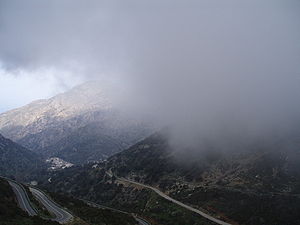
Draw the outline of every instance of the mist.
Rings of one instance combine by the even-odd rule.
[[[18,77],[18,71],[37,71],[43,68],[55,68],[55,71],[67,71],[72,74],[73,78],[61,76],[56,79],[101,80],[103,85],[98,87],[107,90],[116,105],[129,113],[155,118],[159,125],[172,127],[171,143],[197,145],[205,138],[221,143],[231,140],[247,141],[259,138],[278,138],[298,132],[300,109],[298,102],[300,98],[300,2],[295,0],[284,0],[245,1],[231,0],[226,2],[219,0],[205,1],[88,1],[88,2],[69,0],[38,1],[32,0],[24,2],[9,0],[1,0],[0,5],[0,60],[5,70]]]

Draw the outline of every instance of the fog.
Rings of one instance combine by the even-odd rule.
[[[0,0],[0,60],[5,70],[17,77],[19,71],[37,71],[44,68],[55,68],[55,71],[67,71],[72,74],[73,78],[61,76],[56,79],[79,80],[100,79],[104,85],[98,88],[109,89],[109,93],[119,107],[131,113],[139,114],[153,118],[162,126],[172,126],[172,143],[182,143],[197,144],[201,139],[223,140],[274,137],[278,138],[287,134],[295,132],[299,123],[300,107],[300,23],[300,2],[296,0],[254,0],[244,1],[238,0],[168,1],[90,1],[62,0],[43,1],[33,0],[26,1]]]

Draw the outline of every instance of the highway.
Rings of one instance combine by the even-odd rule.
[[[150,189],[155,192],[162,197],[167,200],[172,202],[176,204],[205,218],[217,224],[222,225],[232,225],[228,223],[218,219],[206,213],[187,205],[181,202],[176,200],[165,194],[156,188],[152,187],[153,186],[146,185],[141,183],[126,179],[127,178],[118,177],[114,175],[118,180],[125,182],[131,183],[145,188]],[[106,172],[108,175],[112,177],[113,175],[111,172]]]
[[[49,212],[55,215],[55,217],[53,220],[58,222],[62,224],[66,223],[73,219],[73,216],[68,212],[66,210],[59,206],[49,198],[49,197],[39,190],[34,188],[30,187],[30,190],[35,197],[42,203]]]
[[[8,180],[8,181],[12,188],[17,198],[18,203],[20,207],[21,208],[25,211],[31,216],[37,215],[37,213],[35,209],[31,206],[29,199],[25,190],[23,187],[15,182]]]

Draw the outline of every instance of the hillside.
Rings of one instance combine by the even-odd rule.
[[[83,123],[85,123],[84,120],[93,120],[93,112],[100,110],[106,111],[110,109],[111,107],[101,92],[97,89],[97,85],[94,83],[86,83],[86,84],[76,87],[65,93],[60,94],[49,99],[39,100],[33,102],[20,108],[15,109],[1,114],[0,117],[0,128],[2,133],[9,138],[15,141],[17,141],[34,150],[47,146],[54,139],[59,135],[63,135],[70,130],[75,129]]]
[[[7,137],[27,148],[46,157],[62,157],[64,160],[76,163],[81,163],[91,160],[101,160],[125,148],[151,133],[151,128],[141,121],[129,117],[112,105],[108,98],[99,87],[99,82],[95,81],[85,83],[76,87],[71,90],[48,99],[35,101],[23,107],[0,114],[0,132]]]
[[[0,225],[20,225],[18,224],[27,225],[58,225],[59,223],[52,221],[43,220],[36,216],[32,217],[28,216],[25,212],[18,207],[15,195],[8,182],[0,178]]]
[[[75,164],[79,164],[83,162],[98,161],[106,159],[113,154],[127,148],[149,134],[150,129],[146,124],[140,123],[130,122],[117,113],[110,112],[112,113],[106,116],[106,120],[98,121],[85,125],[72,132],[66,137],[62,138],[54,144],[42,149],[41,151],[43,155],[58,157]]]
[[[12,176],[18,179],[26,180],[27,177],[36,174],[38,174],[40,170],[44,167],[44,165],[40,158],[33,152],[23,147],[4,137],[0,133],[0,175],[5,176]]]
[[[51,184],[44,182],[44,186],[56,192],[68,193],[75,196],[111,206],[130,209],[134,212],[140,213],[164,224],[170,223],[162,219],[169,213],[176,213],[169,208],[172,204],[162,204],[165,208],[148,208],[154,197],[148,190],[120,182],[106,175],[105,171],[111,170],[116,175],[157,187],[172,197],[196,208],[200,208],[210,214],[221,216],[235,224],[255,225],[260,224],[270,224],[275,225],[285,224],[294,225],[299,224],[300,218],[298,213],[300,209],[300,183],[298,153],[297,149],[287,150],[286,145],[275,142],[256,142],[245,146],[243,151],[234,150],[225,152],[214,150],[207,146],[208,151],[203,150],[199,152],[175,151],[171,149],[164,134],[156,133],[126,150],[109,158],[107,163],[92,164],[81,167],[76,167],[52,174]],[[177,213],[183,217],[183,212]],[[153,209],[156,213],[151,213]],[[189,219],[193,218],[190,214]]]
[[[204,186],[226,186],[234,188],[238,188],[246,184],[248,189],[255,189],[268,192],[270,191],[285,192],[298,194],[300,191],[298,184],[300,180],[299,165],[300,160],[299,155],[299,150],[293,146],[298,144],[289,142],[290,149],[288,149],[284,143],[272,142],[271,140],[257,141],[243,145],[233,145],[231,150],[224,151],[216,149],[212,143],[207,142],[205,147],[201,147],[196,151],[188,149],[173,150],[169,145],[165,135],[159,134],[155,134],[124,151],[111,157],[106,166],[119,175],[133,179],[138,179],[144,183],[153,184],[158,184],[165,188],[169,186],[164,187],[164,182],[173,181],[180,179],[183,182],[190,182],[200,184]]]

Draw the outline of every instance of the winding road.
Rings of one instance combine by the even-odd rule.
[[[172,202],[176,204],[205,218],[217,224],[222,225],[232,225],[228,223],[218,219],[199,210],[185,204],[181,202],[176,200],[165,194],[156,188],[152,187],[153,186],[146,185],[141,183],[126,179],[127,178],[118,177],[114,175],[110,172],[106,172],[110,177],[114,176],[117,179],[121,181],[131,183],[145,188],[150,189],[155,192],[162,197],[167,200]]]
[[[21,208],[25,211],[31,216],[33,216],[37,215],[37,213],[35,209],[31,206],[29,199],[25,190],[21,185],[15,182],[8,180],[8,181],[12,188],[17,198],[18,203],[20,208]]]
[[[59,206],[54,202],[45,194],[41,191],[37,189],[30,187],[30,190],[35,197],[42,203],[49,212],[55,215],[55,219],[52,219],[62,224],[65,223],[66,223],[73,219],[73,216],[67,211],[61,207]]]
[[[41,191],[35,188],[30,187],[30,190],[35,197],[43,204],[50,213],[54,214],[56,218],[52,219],[62,224],[66,223],[73,219],[73,215],[58,205],[54,202],[45,194]],[[115,176],[112,173],[106,172],[110,177],[114,176],[117,179],[121,181],[126,182],[140,186],[145,188],[150,189],[165,199],[174,203],[207,219],[220,225],[232,225],[228,223],[218,219],[201,211],[172,198],[159,190],[157,188],[134,181],[124,178]],[[37,211],[32,206],[29,199],[25,189],[21,185],[14,181],[7,179],[13,190],[17,198],[19,206],[31,216],[37,215]],[[139,223],[141,225],[149,225],[149,223],[141,218],[135,217],[135,218]],[[104,208],[104,207],[91,202],[88,202],[92,205],[96,207],[100,207]]]
[[[135,219],[139,224],[140,225],[150,225],[147,221],[143,219],[138,217],[134,217]]]
[[[45,194],[41,191],[35,188],[31,187],[29,189],[35,197],[36,198],[45,206],[47,210],[55,216],[53,220],[58,222],[62,224],[68,222],[73,219],[73,216],[68,212],[53,201]],[[2,178],[8,181],[17,198],[18,204],[20,208],[27,212],[29,216],[34,216],[38,215],[38,211],[33,207],[31,203],[27,193],[24,187],[19,183],[15,181],[5,177],[0,176]],[[45,218],[41,217],[44,219],[48,219],[49,218]]]
[[[140,224],[138,225],[152,225],[149,222],[144,219],[139,217],[135,215],[124,211],[109,207],[101,205],[98,204],[93,202],[82,199],[79,200],[81,200],[90,206],[102,209],[108,209],[112,211],[114,211],[120,213],[129,214],[127,215],[131,214],[135,220]]]

